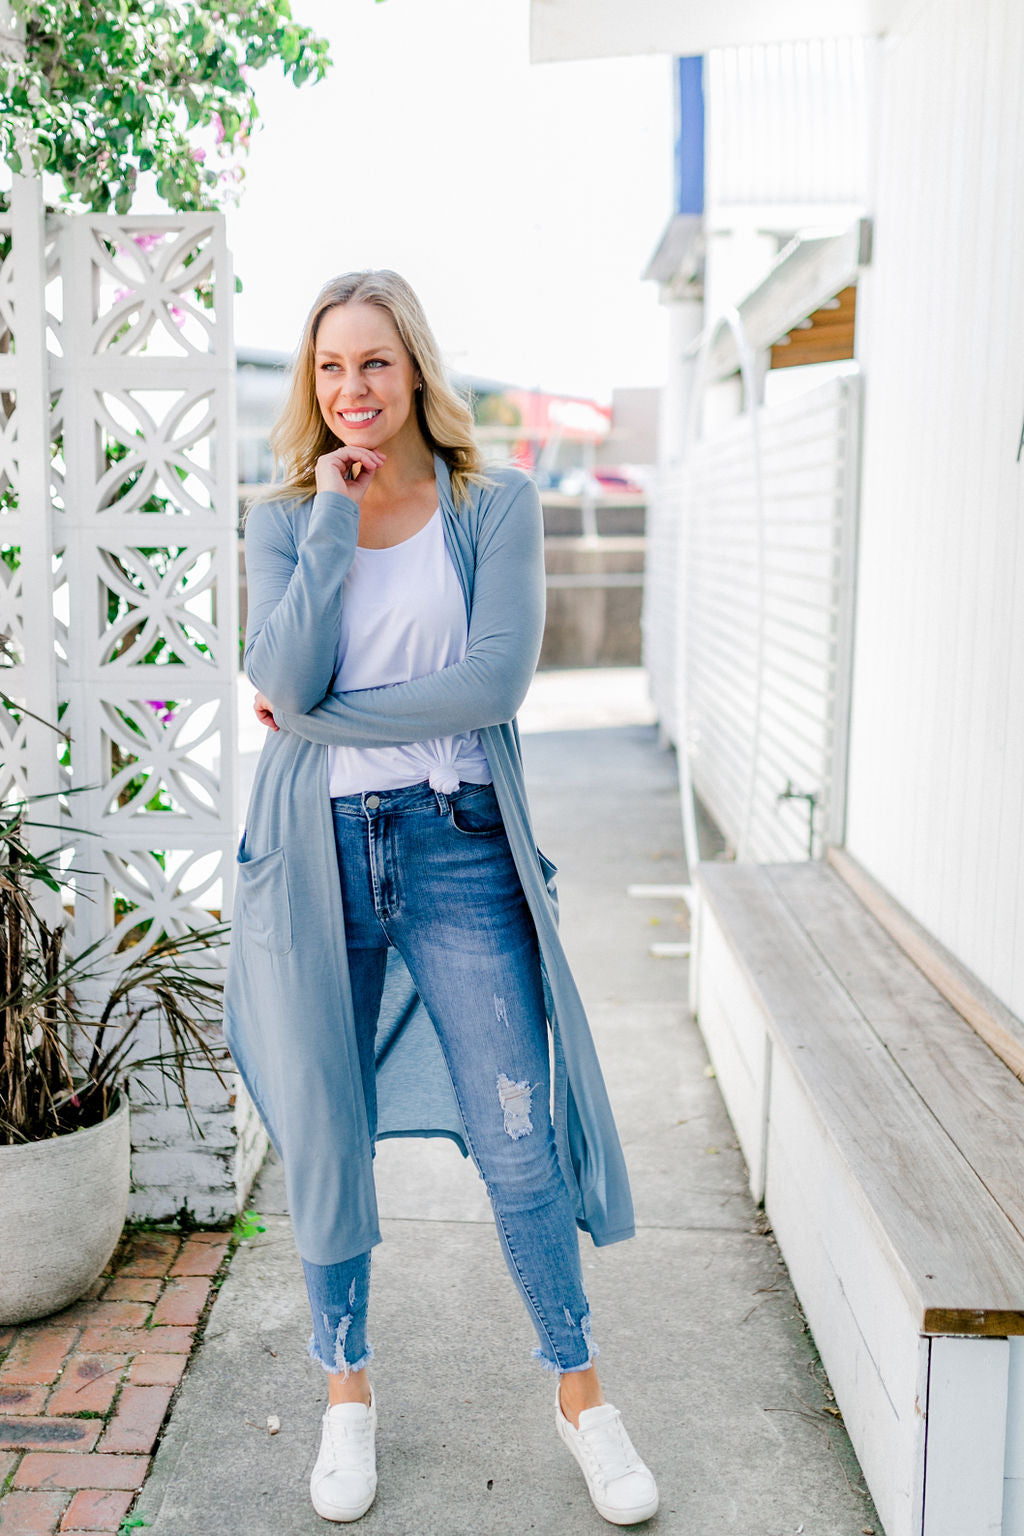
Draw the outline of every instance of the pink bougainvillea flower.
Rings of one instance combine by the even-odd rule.
[[[144,701],[154,712],[164,725],[169,724],[174,717],[175,711],[169,705],[167,701],[161,700],[148,699]]]

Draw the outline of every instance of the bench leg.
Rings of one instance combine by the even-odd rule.
[[[1024,1337],[1013,1337],[1008,1341],[1009,1353],[1009,1377],[1006,1446],[1006,1454],[1002,1536],[1024,1536]]]
[[[701,954],[701,937],[704,903],[698,896],[691,898],[689,903],[690,917],[690,951],[688,977],[688,1006],[691,1016],[695,1017],[699,1016],[699,989]]]
[[[934,1337],[930,1340],[923,1536],[1019,1536],[1003,1527],[1003,1506],[1010,1354],[1007,1338]]]

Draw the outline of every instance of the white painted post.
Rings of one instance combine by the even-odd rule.
[[[659,299],[665,310],[667,325],[667,377],[663,392],[659,424],[659,465],[664,471],[680,463],[685,456],[687,445],[692,392],[696,366],[690,350],[699,336],[703,324],[704,306],[701,298],[676,297],[671,285],[664,285]]]
[[[663,469],[670,462],[679,466],[675,482],[679,493],[673,509],[676,521],[674,584],[674,622],[670,632],[673,649],[672,677],[681,819],[689,883],[693,884],[700,855],[690,758],[691,743],[687,672],[688,664],[690,504],[688,470],[700,405],[700,366],[690,349],[700,333],[706,311],[703,299],[674,301],[672,285],[663,290],[663,298],[670,304],[668,408],[674,411],[674,421],[665,423],[667,433],[661,449]]]
[[[846,407],[844,416],[846,432],[840,507],[838,511],[838,536],[836,590],[836,635],[833,667],[832,716],[829,781],[827,785],[827,823],[823,834],[830,845],[843,846],[845,841],[856,608],[856,591],[860,488],[860,434],[863,382],[859,375],[848,379],[845,387]]]
[[[6,628],[12,666],[4,667],[0,680],[4,692],[39,718],[24,714],[19,728],[6,710],[3,791],[34,797],[53,797],[59,787],[59,739],[57,735],[57,663],[52,606],[54,552],[51,511],[51,417],[47,365],[45,304],[46,260],[43,198],[39,180],[14,176],[9,219],[4,221],[11,245],[2,290],[5,295],[0,330],[9,330],[8,346],[0,359],[0,381],[12,414],[0,427],[8,448],[0,463],[0,485],[5,477],[18,506],[0,513],[0,542],[16,552],[17,570],[3,569],[8,609]],[[33,819],[57,821],[56,802],[49,798],[33,808]],[[59,915],[59,901],[54,893],[38,894],[50,922]],[[57,839],[52,832],[29,834],[40,848],[53,846]]]
[[[647,508],[647,551],[642,618],[643,658],[658,719],[662,743],[672,742],[681,750],[676,711],[677,630],[683,619],[683,601],[677,582],[677,553],[683,534],[684,511],[682,462],[685,449],[692,386],[693,364],[686,354],[700,331],[703,306],[699,299],[675,296],[672,284],[661,284],[660,301],[665,307],[667,326],[666,382],[661,394],[658,433],[658,474]]]
[[[583,486],[581,502],[582,539],[591,546],[597,544],[598,532],[594,483],[595,447],[593,441],[587,440],[582,444],[583,460]]]
[[[698,887],[692,887],[692,893],[688,901],[691,926],[690,953],[690,962],[688,970],[688,1012],[695,1018],[699,1018],[700,1010],[700,988],[702,957],[702,937],[705,903]]]

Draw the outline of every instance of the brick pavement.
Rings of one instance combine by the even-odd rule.
[[[230,1234],[218,1231],[179,1233],[133,1229],[124,1234],[106,1270],[85,1298],[44,1320],[0,1329],[0,1536],[95,1536],[122,1530],[145,1477],[170,1404],[185,1371],[231,1245]]]

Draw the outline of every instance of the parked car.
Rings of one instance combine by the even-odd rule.
[[[595,465],[593,473],[605,493],[623,492],[633,494],[642,494],[644,488],[638,481],[629,468],[616,466]]]
[[[644,488],[629,469],[617,466],[595,465],[589,477],[589,486],[587,472],[581,468],[568,469],[562,476],[558,488],[564,495],[581,496],[588,488],[595,497],[605,497],[620,494],[642,494]]]

